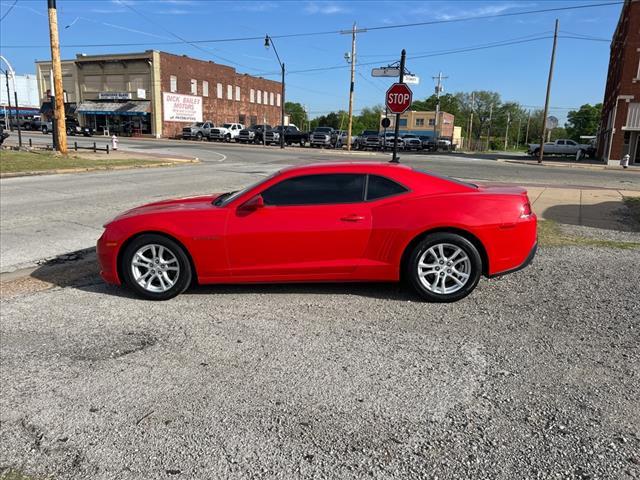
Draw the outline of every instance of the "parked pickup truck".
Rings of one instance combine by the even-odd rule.
[[[226,123],[219,127],[215,127],[210,129],[209,136],[209,140],[221,141],[229,142],[233,139],[237,140],[240,131],[244,129],[244,125],[237,123]]]
[[[356,147],[360,150],[364,150],[369,149],[376,150],[380,148],[380,135],[378,130],[364,130],[360,135],[356,137],[355,143]]]
[[[581,144],[569,139],[559,139],[554,142],[546,142],[544,145],[544,155],[563,155],[581,158],[587,155],[593,156],[595,153],[591,145],[587,144]],[[528,149],[528,153],[534,156],[538,156],[540,149],[540,144],[529,144]]]
[[[197,122],[183,128],[182,133],[182,139],[189,139],[202,140],[206,138],[209,138],[211,129],[215,127],[214,123],[210,121],[204,122]]]
[[[309,134],[305,132],[300,131],[296,126],[290,125],[284,127],[284,140],[287,145],[298,144],[303,147],[309,142]],[[283,128],[280,124],[273,129],[279,134],[282,134]]]
[[[316,127],[311,134],[310,143],[312,147],[335,147],[338,141],[338,132],[331,127]]]
[[[258,125],[253,125],[240,131],[236,140],[241,143],[263,143],[263,132],[272,130],[272,126],[264,124],[260,124]]]

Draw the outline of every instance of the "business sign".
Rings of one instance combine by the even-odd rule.
[[[163,117],[164,121],[181,122],[190,123],[203,121],[202,105],[203,107],[202,97],[198,96],[185,95],[163,92]]]
[[[98,99],[103,100],[127,100],[132,99],[132,94],[129,92],[99,92],[98,95]]]

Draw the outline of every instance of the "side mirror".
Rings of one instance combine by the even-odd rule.
[[[264,207],[265,206],[263,197],[259,194],[252,198],[242,205],[242,209],[252,211],[254,211]]]

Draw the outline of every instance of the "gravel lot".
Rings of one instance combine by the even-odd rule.
[[[1,327],[0,468],[13,467],[33,476],[58,479],[353,478],[494,478],[498,479],[555,478],[608,479],[640,478],[640,300],[640,251],[566,247],[541,249],[533,265],[520,273],[481,283],[473,296],[451,305],[424,304],[396,285],[333,285],[201,287],[164,304],[136,300],[118,288],[105,286],[92,274],[84,284],[3,298]]]

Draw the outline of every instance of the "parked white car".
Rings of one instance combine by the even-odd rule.
[[[544,145],[544,155],[563,155],[581,158],[591,152],[592,146],[588,144],[581,144],[569,139],[559,139],[553,142],[546,142]],[[538,156],[540,149],[540,144],[529,144],[528,149],[528,153],[534,156]]]
[[[244,125],[237,123],[226,123],[221,126],[210,129],[209,140],[222,141],[230,142],[232,140],[237,140],[240,131],[244,129]]]

